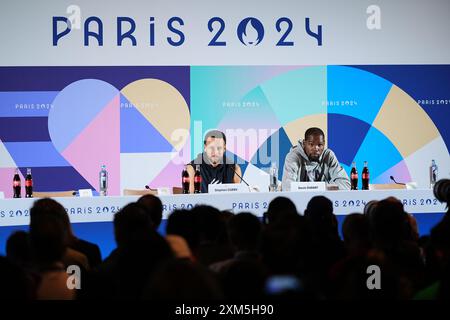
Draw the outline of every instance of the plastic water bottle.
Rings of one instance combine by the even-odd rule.
[[[277,191],[278,183],[278,170],[276,164],[277,163],[272,163],[270,170],[270,177],[269,190],[270,192],[274,192]]]
[[[435,160],[432,160],[432,162],[430,168],[430,188],[433,189],[435,184],[438,179],[438,167],[436,164]]]
[[[101,169],[99,175],[99,188],[100,194],[101,196],[105,196],[107,195],[108,181],[108,173],[106,170],[106,166],[102,164]]]

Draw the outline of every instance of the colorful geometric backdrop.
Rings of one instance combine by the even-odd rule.
[[[449,148],[450,144],[450,98],[449,93],[450,65],[416,65],[412,66],[357,66],[227,67],[0,67],[0,189],[10,198],[14,168],[19,167],[23,176],[27,167],[32,168],[35,190],[46,191],[98,188],[98,173],[101,165],[106,164],[110,178],[109,195],[119,195],[124,188],[142,188],[147,184],[153,187],[180,185],[180,175],[183,164],[201,151],[202,135],[211,128],[237,132],[247,142],[243,144],[230,139],[227,144],[229,155],[240,161],[245,178],[250,184],[264,185],[267,179],[266,168],[274,161],[282,169],[285,155],[310,126],[319,126],[325,131],[327,146],[333,149],[347,172],[354,160],[360,169],[364,160],[369,161],[372,183],[387,183],[390,175],[403,182],[415,181],[422,187],[428,187],[428,167],[434,158],[439,166],[441,176],[450,176]],[[183,132],[190,133],[190,139],[182,136]]]

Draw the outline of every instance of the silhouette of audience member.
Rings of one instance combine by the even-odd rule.
[[[388,251],[392,248],[396,247],[400,242],[413,240],[413,233],[408,218],[407,214],[404,210],[401,202],[394,198],[388,198],[378,202],[373,212],[369,221],[372,240],[375,246]]]
[[[289,274],[302,275],[307,271],[310,258],[310,253],[312,250],[312,241],[309,227],[305,218],[297,214],[292,215],[268,224],[263,230],[261,251],[263,256],[263,263],[268,269],[269,275],[284,275]]]
[[[184,238],[188,244],[191,251],[195,257],[199,242],[199,238],[197,226],[194,215],[188,210],[181,209],[179,210],[175,210],[169,215],[166,227],[166,235],[176,235],[180,236]]]
[[[69,217],[66,210],[61,210],[62,206],[58,212],[63,220],[65,226],[67,230],[67,244],[69,248],[74,250],[84,255],[87,259],[87,265],[83,262],[84,268],[88,269],[97,267],[101,262],[101,255],[99,247],[95,244],[77,237],[73,232]],[[77,254],[72,252],[72,255]]]
[[[208,270],[200,265],[192,263],[186,260],[172,259],[165,262],[160,265],[151,277],[147,284],[144,294],[144,299],[148,299],[166,301],[207,301],[223,299],[223,293],[217,281]]]
[[[372,200],[368,202],[367,202],[364,208],[364,215],[368,216],[369,221],[371,219],[371,215],[374,211],[376,207],[378,202],[380,202],[377,200]]]
[[[317,287],[322,294],[329,295],[329,290],[330,276],[329,271],[334,264],[346,256],[346,251],[343,243],[339,236],[337,219],[333,212],[333,204],[329,199],[323,196],[315,196],[309,201],[305,210],[305,216],[310,225],[313,237],[312,242],[313,249],[311,263],[313,266],[313,277]]]
[[[28,300],[35,299],[34,289],[34,283],[30,282],[30,278],[24,270],[18,265],[12,261],[8,258],[0,256],[0,301],[4,302],[10,300],[17,300],[23,301]]]
[[[49,199],[42,199],[36,201],[30,211],[30,240],[34,265],[40,277],[40,281],[37,287],[36,295],[37,299],[51,299],[68,300],[76,298],[76,291],[68,288],[67,283],[68,275],[66,272],[63,259],[67,249],[67,230],[61,218],[55,211],[59,209],[57,201]]]
[[[260,246],[262,229],[259,219],[251,213],[244,212],[233,216],[228,223],[228,231],[230,243],[234,253],[233,258],[210,265],[210,269],[214,271],[218,274],[227,297],[237,299],[253,298],[262,296],[264,292],[265,270],[261,261]]]
[[[173,257],[172,252],[167,242],[154,229],[150,217],[143,207],[137,203],[130,203],[121,209],[114,217],[114,230],[117,247],[117,251],[99,266],[97,276],[97,283],[93,289],[94,291],[93,296],[98,295],[103,298],[136,299],[140,298],[147,280],[158,264],[165,260]]]
[[[356,267],[364,267],[367,263],[366,258],[371,246],[369,234],[369,229],[368,216],[363,214],[353,213],[346,216],[342,226],[342,231],[345,249],[346,249],[347,255],[332,266],[329,273],[332,289],[332,297],[343,298],[348,299],[353,296],[356,298],[358,293],[355,290],[362,290],[361,288],[349,287],[352,283],[344,283],[351,279],[355,280],[355,273],[361,272]]]
[[[283,197],[277,197],[272,200],[269,204],[267,212],[264,213],[263,220],[265,224],[269,224],[276,223],[276,221],[282,220],[294,215],[298,215],[298,213],[295,205],[289,198]]]
[[[333,289],[327,298],[333,299],[346,300],[391,300],[398,299],[402,296],[401,294],[403,282],[398,276],[396,269],[382,251],[378,250],[370,250],[367,255],[354,256],[341,262],[339,267],[333,280]],[[372,271],[372,278],[369,279],[368,269]],[[375,272],[379,272],[379,278],[375,276]],[[378,269],[371,269],[369,267]],[[370,284],[371,288],[367,285]]]
[[[62,205],[53,199],[46,198],[36,201],[33,207],[36,212],[43,212],[54,215],[57,219],[61,220],[64,230],[65,237],[64,242],[65,246],[65,250],[62,261],[66,266],[73,265],[77,265],[84,270],[89,270],[90,268],[89,260],[85,254],[73,248],[72,245],[76,247],[87,248],[97,247],[99,255],[92,259],[97,262],[101,259],[98,247],[85,241],[82,242],[74,236],[72,231],[69,218],[66,211]]]
[[[422,300],[432,300],[439,299],[448,300],[450,297],[450,230],[450,217],[446,214],[443,219],[438,224],[432,228],[430,236],[430,244],[427,250],[428,273],[431,273],[428,276],[431,281],[426,288],[416,294],[415,299]]]
[[[309,222],[313,232],[316,249],[316,256],[319,268],[327,269],[334,263],[345,256],[346,252],[342,241],[339,236],[337,219],[333,212],[333,204],[329,199],[323,196],[315,196],[309,201],[305,210],[305,217]]]
[[[218,209],[204,205],[194,207],[191,211],[185,210],[176,210],[169,216],[166,228],[166,234],[178,235],[182,237],[187,241],[196,261],[206,266],[219,261],[232,257],[232,252],[223,234],[226,233],[225,219],[221,218],[222,214]]]
[[[195,218],[198,234],[198,248],[193,252],[197,255],[198,262],[205,266],[208,266],[213,263],[227,259],[232,257],[233,254],[228,242],[224,242],[225,238],[221,235],[226,232],[226,225],[224,221],[221,217],[222,213],[217,209],[211,206],[203,205],[199,205],[192,208],[191,213]]]
[[[163,210],[163,206],[161,201],[159,197],[153,195],[147,194],[149,195],[144,195],[138,199],[137,203],[141,204],[149,215],[153,224],[154,230],[158,230],[162,220]]]
[[[6,244],[6,254],[8,259],[12,262],[25,269],[29,269],[31,266],[31,246],[28,232],[24,231],[17,231],[12,234],[9,237]]]
[[[210,269],[218,273],[225,272],[230,265],[237,260],[260,260],[260,252],[259,254],[261,237],[261,224],[257,217],[248,212],[243,212],[232,217],[228,223],[228,232],[230,244],[234,254],[233,258],[218,262],[211,265]]]
[[[386,256],[387,261],[392,264],[397,272],[397,276],[403,283],[399,298],[407,299],[412,298],[415,293],[426,285],[425,272],[425,267],[420,250],[409,220],[408,214],[404,211],[402,203],[397,199],[392,197],[379,201],[371,217],[369,225],[372,243],[374,248],[383,252]]]
[[[344,243],[346,249],[349,256],[357,256],[366,254],[370,248],[369,227],[367,216],[362,214],[354,213],[346,216],[342,225],[342,231]]]

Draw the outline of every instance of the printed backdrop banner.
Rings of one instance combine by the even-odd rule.
[[[321,127],[325,133],[327,146],[332,149],[348,173],[353,161],[361,173],[363,161],[368,161],[372,183],[389,183],[391,175],[400,182],[416,182],[419,188],[429,188],[429,168],[432,159],[436,160],[440,177],[449,177],[450,111],[450,19],[450,0],[388,0],[350,0],[210,1],[159,0],[141,1],[31,1],[17,0],[3,3],[0,12],[0,190],[11,198],[14,169],[19,167],[22,180],[27,168],[32,168],[35,191],[59,191],[85,188],[98,189],[100,167],[105,164],[109,174],[109,195],[120,195],[125,188],[164,187],[180,186],[182,166],[203,150],[202,140],[207,130],[217,128],[228,134],[227,156],[241,166],[245,180],[265,191],[268,183],[267,168],[276,163],[280,179],[285,155],[311,125]]]
[[[325,131],[327,146],[333,150],[348,173],[354,160],[361,172],[363,161],[368,161],[372,183],[390,183],[390,175],[403,182],[417,182],[419,187],[429,188],[429,168],[432,159],[436,160],[441,176],[449,176],[450,114],[448,84],[450,77],[450,65],[378,66],[306,66],[124,67],[0,67],[0,78],[9,80],[0,82],[0,188],[8,198],[12,193],[12,176],[17,166],[24,177],[27,168],[32,168],[35,191],[57,191],[87,188],[97,189],[100,166],[105,164],[109,173],[109,195],[120,195],[125,188],[141,189],[146,185],[153,187],[180,186],[182,166],[202,150],[203,135],[210,129],[217,128],[227,133],[228,156],[241,165],[245,180],[263,190],[267,189],[267,171],[272,163],[278,164],[280,180],[285,155],[310,126],[319,126]]]

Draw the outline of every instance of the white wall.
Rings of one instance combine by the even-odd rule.
[[[107,65],[269,65],[384,64],[450,64],[450,18],[450,0],[316,0],[279,0],[275,1],[241,0],[214,1],[210,0],[190,1],[184,0],[112,1],[79,1],[67,0],[57,1],[45,0],[39,1],[9,0],[0,4],[0,66]],[[55,46],[52,45],[52,16],[70,16],[65,11],[72,4],[78,5],[81,10],[81,30],[74,29]],[[247,47],[241,44],[236,35],[236,29],[239,22],[249,16],[258,18],[264,25],[265,37],[257,47]],[[84,20],[90,16],[99,16],[103,22],[104,45],[100,48],[93,38],[89,47],[83,45]],[[116,45],[117,16],[131,17],[136,23],[135,35],[138,42],[135,48],[126,40],[121,48]],[[221,39],[227,40],[227,47],[207,47],[213,35],[207,28],[208,19],[218,15],[227,23]],[[181,27],[186,39],[182,46],[172,47],[164,40],[168,36],[174,36],[166,27],[167,20],[174,16],[181,17],[186,25]],[[293,21],[293,30],[287,39],[295,42],[294,47],[278,47],[274,46],[282,34],[275,31],[275,21],[284,15]],[[381,30],[368,30],[366,23],[369,16],[366,11],[371,4],[378,5],[381,11]],[[317,24],[323,25],[323,46],[318,46],[316,40],[305,33],[305,17],[311,17],[313,31],[317,29]],[[149,46],[149,17],[155,17],[156,46]]]

